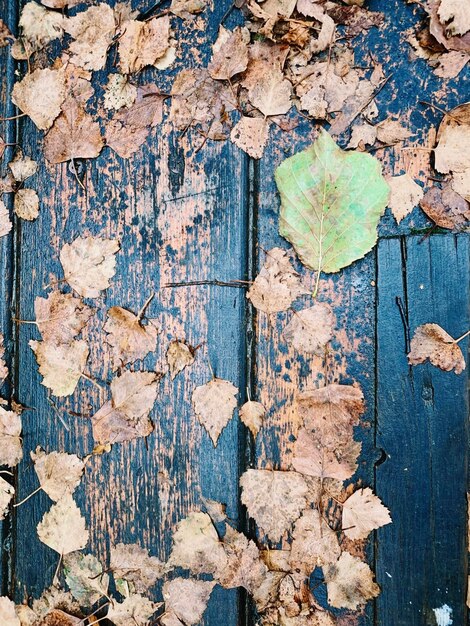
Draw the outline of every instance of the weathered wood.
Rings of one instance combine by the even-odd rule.
[[[470,274],[468,237],[449,235],[421,239],[417,237],[381,240],[378,257],[377,364],[377,445],[383,449],[385,461],[376,470],[377,491],[392,510],[393,524],[381,529],[377,545],[377,576],[383,590],[377,601],[378,624],[389,625],[391,617],[396,626],[422,626],[436,622],[433,609],[448,605],[452,610],[453,624],[466,624],[465,596],[467,580],[466,515],[466,494],[468,474],[468,405],[466,391],[468,375],[443,372],[428,364],[409,368],[406,356],[408,326],[411,333],[422,323],[436,322],[457,338],[469,328],[469,284]],[[396,298],[402,303],[403,320]],[[462,342],[464,354],[468,344]]]

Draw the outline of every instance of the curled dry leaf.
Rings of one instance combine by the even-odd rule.
[[[466,367],[465,360],[462,351],[457,342],[442,328],[436,324],[424,324],[417,328],[411,341],[410,352],[408,355],[408,362],[412,365],[424,363],[429,360],[431,364],[439,368],[444,371],[453,371],[457,374],[462,373]]]
[[[15,605],[9,598],[5,596],[0,596],[0,619],[3,626],[22,626],[15,610]]]
[[[99,125],[90,114],[86,113],[79,101],[71,97],[64,102],[61,113],[46,136],[44,142],[44,153],[49,162],[56,164],[79,158],[96,158],[100,153],[104,144]]]
[[[115,306],[108,310],[107,319],[104,328],[107,334],[107,343],[111,346],[112,350],[113,369],[115,370],[125,364],[134,362],[139,359],[144,359],[148,353],[155,351],[156,347],[157,339],[160,329],[157,325],[155,320],[149,320],[146,325],[142,325],[142,318],[144,314],[144,310],[137,315],[121,307]]]
[[[233,416],[233,412],[237,404],[236,396],[238,389],[231,382],[217,378],[213,378],[209,383],[195,388],[192,394],[192,402],[196,415],[201,423],[207,431],[215,447],[222,431]]]
[[[120,60],[119,66],[122,73],[127,74],[138,72],[147,66],[155,65],[157,61],[163,57],[170,46],[170,26],[169,15],[161,17],[156,17],[146,21],[129,20],[123,23],[121,27],[121,33],[118,44],[118,49]]]
[[[208,573],[213,574],[224,571],[227,561],[225,552],[209,515],[201,512],[193,512],[178,523],[177,529],[173,535],[173,548],[168,563],[170,567],[181,567],[189,570],[194,574]]]
[[[257,309],[261,310],[269,314],[287,310],[298,296],[309,294],[309,290],[301,284],[299,275],[292,266],[286,251],[279,248],[274,248],[267,252],[266,262],[247,293],[247,297]]]
[[[61,112],[61,107],[65,98],[65,75],[63,70],[45,69],[38,69],[28,74],[19,82],[15,83],[12,92],[12,102],[24,113],[29,116],[38,128],[42,130],[48,130]]]
[[[17,183],[24,182],[28,178],[32,176],[37,172],[38,166],[37,162],[27,156],[24,156],[22,150],[18,150],[13,160],[8,165],[13,177]]]
[[[424,195],[423,189],[409,174],[405,174],[388,178],[387,181],[391,191],[388,205],[398,223],[405,217],[410,214],[415,207],[419,204]]]
[[[308,486],[303,477],[295,472],[290,472],[248,469],[240,478],[240,485],[242,489],[241,501],[246,506],[250,516],[271,540],[275,542],[280,540],[282,536],[299,517],[307,502]]]
[[[71,495],[79,484],[84,471],[84,463],[79,457],[74,454],[62,453],[55,451],[48,454],[38,446],[35,452],[31,450],[31,458],[34,463],[36,473],[38,477],[41,487],[53,501],[57,501],[66,495]]]
[[[453,190],[451,185],[444,185],[441,190],[438,186],[433,187],[427,191],[420,203],[422,209],[430,219],[434,221],[437,226],[450,229],[462,229],[466,227],[470,227],[470,203]]]
[[[269,136],[269,123],[265,118],[261,117],[254,118],[250,117],[242,116],[232,130],[230,137],[233,143],[253,158],[258,159],[262,158]]]
[[[22,188],[15,193],[14,200],[14,213],[20,218],[29,221],[31,221],[37,218],[39,214],[39,198],[36,191],[32,190],[33,189]]]
[[[232,32],[221,26],[217,40],[213,46],[213,53],[211,62],[209,63],[208,70],[211,77],[216,80],[229,80],[235,75],[243,72],[247,69],[249,58],[249,54],[248,45],[250,41],[250,34],[247,28],[238,27]]]
[[[336,562],[341,553],[341,549],[338,540],[337,534],[332,530],[321,516],[318,510],[314,509],[306,509],[294,525],[293,538],[291,549],[290,563],[293,569],[299,569],[308,575],[317,567]]]
[[[9,216],[9,212],[2,200],[0,200],[0,237],[7,235],[11,231],[12,227],[12,223]]]
[[[64,294],[57,290],[49,294],[46,298],[37,297],[34,304],[36,320],[36,324],[43,340],[49,343],[59,343],[68,344],[81,332],[94,312],[92,308],[84,304],[81,298],[75,297],[72,293]]]
[[[152,372],[132,372],[126,370],[122,375],[113,379],[111,383],[111,391],[112,399],[104,404],[92,417],[93,435],[96,442],[103,443],[118,443],[131,440],[140,437],[147,437],[153,430],[153,425],[149,418],[149,414],[153,407],[156,399],[158,383],[162,375]]]
[[[88,541],[89,535],[85,525],[85,520],[82,516],[80,510],[73,499],[72,495],[66,495],[51,507],[49,511],[45,513],[41,521],[37,527],[38,537],[42,542],[61,555],[65,555],[84,548]]]
[[[3,466],[13,467],[17,465],[23,456],[21,435],[22,425],[20,415],[13,411],[9,411],[0,406],[0,465]]]
[[[368,565],[357,558],[352,556],[347,552],[343,552],[340,557],[337,563],[327,566],[323,569],[328,593],[328,603],[335,608],[346,608],[354,610],[358,607],[364,606],[367,601],[378,596],[380,592],[380,587],[373,581],[373,574]]]
[[[125,106],[130,107],[135,102],[137,95],[137,87],[129,83],[127,76],[120,74],[111,74],[109,77],[108,82],[105,88],[104,101],[104,105],[105,109],[110,109],[117,110]]]
[[[255,439],[263,424],[263,420],[266,414],[266,409],[262,403],[254,401],[247,401],[240,409],[239,413],[241,421],[248,427]]]
[[[134,594],[124,599],[122,603],[114,601],[110,604],[106,617],[116,626],[147,626],[151,617],[159,606],[152,602],[147,598],[138,594]]]
[[[63,29],[65,20],[64,16],[60,13],[48,10],[36,2],[29,2],[23,6],[19,22],[19,26],[21,30],[21,43],[24,47],[27,53],[26,58],[55,39],[62,37],[64,31]]]
[[[162,593],[165,604],[165,611],[171,611],[186,625],[191,626],[199,623],[202,618],[211,594],[212,590],[216,583],[213,581],[206,581],[178,578],[165,582]]]
[[[309,354],[323,355],[326,344],[333,338],[333,331],[336,321],[330,307],[324,303],[316,303],[312,307],[299,311],[295,311],[290,321],[284,330],[283,334],[288,344],[292,345],[297,351]]]
[[[117,584],[121,581],[125,581],[133,593],[145,593],[165,573],[165,565],[156,557],[150,556],[147,550],[136,544],[128,544],[120,543],[111,548],[110,567]]]
[[[6,480],[0,477],[0,521],[4,519],[8,511],[8,508],[13,497],[15,493],[15,490],[13,486],[9,484]],[[0,617],[1,615],[1,607],[0,609]]]
[[[107,596],[109,581],[109,575],[103,572],[102,566],[95,556],[91,554],[85,555],[78,552],[74,552],[64,557],[64,572],[66,582],[74,598],[83,606],[89,607],[99,601],[103,596]]]
[[[115,255],[121,246],[117,240],[89,236],[87,237],[78,237],[70,244],[65,244],[60,251],[60,260],[64,273],[64,278],[75,291],[83,297],[92,298],[98,297],[101,291],[109,287],[110,279],[114,276],[116,263]]]
[[[169,368],[172,381],[176,376],[179,373],[186,367],[193,364],[195,360],[195,349],[183,340],[172,340],[169,345],[166,354],[166,358]]]
[[[64,25],[64,29],[75,40],[71,42],[69,49],[72,54],[71,60],[76,65],[88,70],[100,70],[105,66],[108,49],[111,45],[115,34],[116,28],[113,9],[107,4],[102,3],[92,6],[68,19]]]
[[[372,530],[377,529],[392,522],[389,511],[383,504],[379,498],[374,494],[370,488],[365,488],[359,490],[354,493],[343,503],[342,516],[342,526],[344,534],[349,538],[353,540],[366,539]]]
[[[87,343],[82,340],[78,340],[72,341],[68,344],[58,344],[42,341],[30,340],[29,344],[35,355],[39,367],[39,371],[43,378],[42,383],[45,387],[49,388],[54,395],[61,397],[67,396],[73,394],[80,378],[82,376],[89,354],[89,349]]]

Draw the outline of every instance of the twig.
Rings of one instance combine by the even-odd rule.
[[[166,288],[196,286],[206,285],[221,286],[241,288],[247,289],[251,285],[251,281],[237,280],[231,281],[209,280],[202,280],[198,281],[193,281],[181,282],[167,283],[161,286],[161,288]]]
[[[407,355],[410,351],[410,331],[409,324],[407,318],[405,309],[401,297],[397,296],[396,299],[396,303],[399,310],[402,321],[404,327],[405,335],[405,349]]]
[[[460,126],[461,122],[461,121],[450,113],[449,113],[440,107],[432,103],[425,101],[419,101],[420,104],[428,106],[442,113],[446,116],[452,119],[458,123]]]

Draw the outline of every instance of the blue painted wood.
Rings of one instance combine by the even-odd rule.
[[[386,459],[376,470],[377,491],[391,508],[393,524],[379,530],[377,541],[377,576],[383,592],[377,601],[377,625],[422,626],[435,623],[433,609],[448,605],[452,610],[453,624],[466,624],[465,600],[468,564],[466,542],[467,512],[466,495],[468,476],[468,410],[467,393],[468,375],[443,372],[429,364],[409,368],[406,356],[406,332],[396,299],[400,298],[404,308],[405,322],[413,333],[418,324],[437,322],[456,338],[469,328],[469,244],[467,236],[437,235],[423,241],[418,237],[386,239],[380,242],[378,256],[377,364],[377,444],[385,451]],[[468,343],[463,341],[461,347],[466,352]]]

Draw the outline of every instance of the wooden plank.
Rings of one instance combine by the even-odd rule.
[[[152,292],[157,293],[147,312],[162,323],[158,352],[136,368],[163,370],[168,340],[185,336],[192,345],[202,344],[195,364],[171,382],[167,375],[162,384],[153,417],[156,431],[147,439],[114,446],[112,452],[89,461],[83,482],[76,494],[90,530],[89,550],[107,564],[111,543],[136,541],[164,560],[168,557],[174,525],[192,509],[200,509],[202,496],[225,501],[230,519],[238,521],[239,423],[235,417],[221,436],[216,450],[194,415],[190,401],[194,386],[210,381],[210,368],[244,390],[245,349],[243,328],[244,292],[238,288],[207,286],[164,288],[167,283],[217,279],[225,281],[244,277],[246,236],[245,159],[228,143],[213,143],[194,153],[202,138],[195,136],[190,158],[186,138],[182,141],[167,123],[153,132],[144,149],[126,162],[106,148],[99,159],[85,164],[87,194],[81,190],[67,166],[49,166],[42,157],[39,136],[30,122],[24,122],[21,142],[27,152],[40,161],[40,170],[32,182],[41,199],[41,214],[37,221],[21,228],[18,317],[32,320],[34,298],[45,293],[44,286],[62,274],[58,262],[59,248],[79,235],[96,234],[120,238],[116,277],[103,297],[92,302],[99,310],[85,335],[92,348],[87,371],[105,385],[110,380],[109,355],[102,329],[106,307],[118,304],[137,311]],[[32,409],[25,413],[24,441],[25,459],[19,470],[19,499],[38,486],[28,453],[38,445],[85,455],[92,450],[90,421],[67,413],[65,409],[90,415],[108,395],[84,380],[70,402],[54,401],[70,430],[65,429],[49,403],[27,341],[38,334],[33,326],[20,326],[18,400]],[[58,556],[37,540],[36,525],[51,504],[46,495],[38,494],[18,510],[16,517],[15,596],[18,601],[28,594],[37,596],[51,583]],[[206,626],[220,626],[221,620],[229,626],[238,624],[238,592],[215,589],[205,619]],[[215,39],[219,22],[231,2],[218,2],[201,37],[194,38],[206,57],[210,50],[206,42]]]
[[[383,528],[377,546],[377,575],[383,591],[377,602],[377,625],[388,625],[392,616],[396,626],[423,626],[434,622],[434,609],[447,605],[452,609],[453,624],[466,624],[465,596],[467,575],[466,523],[466,494],[468,473],[468,408],[466,390],[468,375],[443,372],[428,364],[409,368],[406,357],[406,335],[396,299],[401,298],[406,322],[412,333],[419,324],[437,322],[456,338],[469,328],[469,278],[468,237],[448,234],[423,240],[418,237],[380,241],[378,261],[377,365],[378,379],[377,445],[385,450],[386,460],[376,470],[377,490],[392,510],[393,524]],[[461,342],[465,353],[468,344]]]

